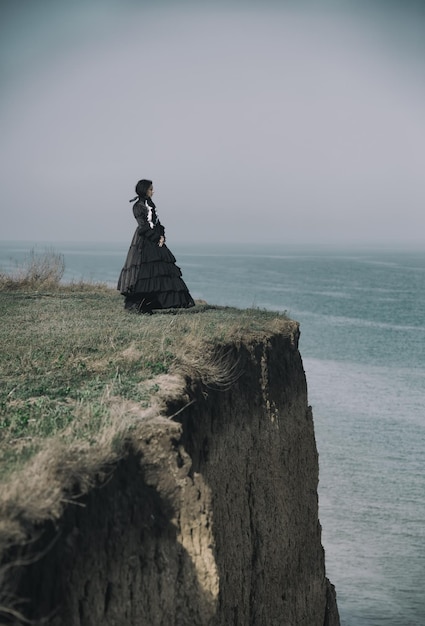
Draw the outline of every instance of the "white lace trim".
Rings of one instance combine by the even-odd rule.
[[[147,209],[147,220],[149,225],[151,229],[153,229],[155,225],[152,219],[152,207],[150,207],[147,201],[145,201],[145,205]]]

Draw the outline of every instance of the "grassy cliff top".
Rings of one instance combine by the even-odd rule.
[[[289,333],[294,324],[283,314],[253,309],[247,310],[198,304],[193,309],[159,311],[150,316],[124,312],[122,298],[115,290],[93,285],[76,285],[30,288],[25,284],[7,284],[0,291],[0,340],[1,350],[0,373],[0,445],[1,479],[7,477],[13,469],[42,449],[46,440],[59,439],[68,444],[77,441],[93,447],[113,421],[149,408],[160,391],[165,374],[198,377],[202,380],[222,382],[231,377],[224,353],[217,359],[217,347],[241,341],[261,339],[277,332]]]

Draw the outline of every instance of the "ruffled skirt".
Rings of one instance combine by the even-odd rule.
[[[131,243],[124,266],[120,274],[117,288],[126,299],[125,304],[126,308],[139,310],[143,312],[159,308],[188,308],[195,304],[182,277],[182,272],[176,264],[175,257],[165,244],[161,247],[145,238],[141,238],[136,229]]]

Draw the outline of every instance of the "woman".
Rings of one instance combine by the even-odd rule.
[[[151,314],[153,309],[170,308],[188,308],[195,304],[183,280],[180,268],[175,264],[176,259],[165,244],[165,231],[157,216],[156,207],[152,199],[153,191],[152,181],[143,179],[138,182],[136,186],[137,197],[129,201],[136,201],[133,207],[133,212],[138,224],[131,243],[124,266],[120,275],[117,288],[125,298],[125,308],[139,312]]]

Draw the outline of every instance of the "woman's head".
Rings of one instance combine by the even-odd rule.
[[[153,193],[153,190],[152,181],[144,179],[140,180],[139,180],[137,184],[135,189],[136,193],[139,197],[139,198],[146,199],[151,197]]]

